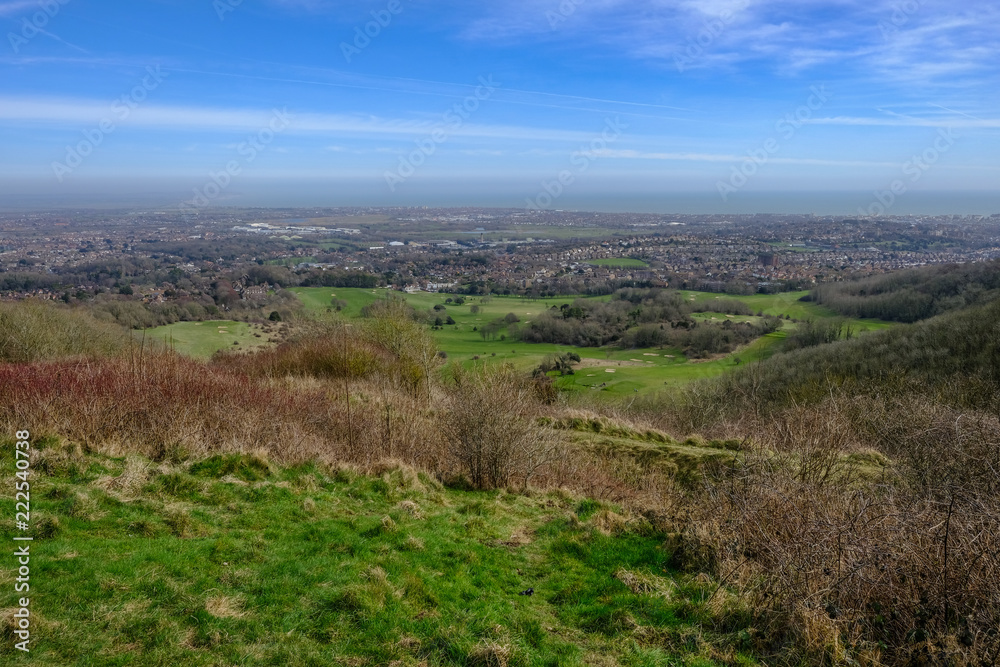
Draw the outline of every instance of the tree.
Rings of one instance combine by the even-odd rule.
[[[277,311],[272,311],[269,316],[269,321],[278,322],[282,321],[281,314]]]
[[[426,328],[413,319],[414,310],[402,299],[394,297],[380,300],[365,307],[363,312],[366,318],[365,328],[371,339],[395,355],[404,381],[415,394],[423,388],[424,392],[429,392],[429,379],[437,358],[435,344]]]

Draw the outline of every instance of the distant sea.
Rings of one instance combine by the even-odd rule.
[[[585,193],[568,191],[546,208],[552,210],[678,214],[813,214],[851,217],[867,211],[881,212],[873,192],[739,192],[723,202],[716,192],[686,193],[673,192]],[[212,202],[212,206],[264,207],[416,206],[437,208],[448,207],[526,208],[526,197],[520,194],[477,192],[478,188],[457,187],[452,191],[443,191],[439,188],[426,192],[418,190],[389,197],[377,189],[319,193],[313,188],[296,189],[261,183],[256,187],[237,191],[235,187],[224,197]],[[76,208],[102,208],[176,210],[183,193],[132,192],[115,195],[78,192],[41,195],[16,194],[0,190],[0,210],[46,210]],[[887,215],[985,215],[1000,214],[1000,191],[984,192],[921,192],[913,191],[898,197],[886,211]]]

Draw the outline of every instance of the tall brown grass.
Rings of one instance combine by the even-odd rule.
[[[0,362],[26,362],[75,356],[114,356],[125,354],[132,342],[131,334],[121,327],[100,322],[85,310],[72,308],[47,302],[29,300],[15,303],[0,303]]]
[[[354,390],[345,400],[329,383],[305,378],[267,379],[161,352],[141,359],[104,359],[0,365],[0,422],[6,430],[28,429],[37,434],[59,435],[92,450],[115,455],[138,453],[158,460],[167,456],[200,457],[219,452],[264,452],[280,462],[300,462],[312,459],[369,463],[385,457],[399,457],[434,470],[442,456],[426,406],[413,400],[409,393]]]

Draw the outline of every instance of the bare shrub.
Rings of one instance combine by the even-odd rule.
[[[686,528],[670,546],[679,560],[708,547],[717,555],[717,564],[694,561],[694,567],[717,572],[724,584],[735,586],[758,616],[763,651],[812,663],[825,662],[992,664],[1000,653],[1000,504],[996,492],[996,450],[1000,429],[992,415],[959,411],[919,395],[890,393],[879,396],[849,397],[834,395],[812,407],[793,408],[759,421],[751,417],[729,428],[754,432],[758,445],[732,464],[713,472],[701,493],[688,504]]]
[[[456,366],[448,403],[448,411],[443,421],[451,455],[476,488],[503,488],[519,477],[524,487],[540,469],[558,458],[561,448],[556,434],[544,432],[536,423],[538,405],[533,386],[506,364],[465,371]]]

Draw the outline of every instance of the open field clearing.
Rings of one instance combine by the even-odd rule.
[[[421,292],[402,295],[412,307],[441,318],[442,324],[430,332],[449,361],[467,364],[508,362],[528,372],[549,357],[576,352],[584,362],[575,374],[556,378],[561,390],[597,392],[612,397],[680,385],[696,380],[713,377],[746,363],[766,358],[778,351],[786,333],[795,329],[797,324],[787,320],[780,331],[762,337],[730,353],[689,360],[680,349],[667,348],[631,349],[580,347],[543,343],[524,343],[509,339],[505,330],[488,340],[477,330],[484,325],[513,313],[521,325],[545,310],[577,301],[608,301],[611,296],[526,298],[505,296],[466,296],[461,304],[453,303],[460,295]],[[267,344],[273,334],[252,325],[236,322],[183,322],[150,330],[148,335],[169,341],[177,350],[203,359],[222,349],[251,349]],[[318,316],[337,315],[349,319],[361,317],[362,309],[391,294],[401,296],[386,289],[324,288],[292,288],[307,311]],[[823,319],[835,316],[831,310],[813,303],[798,300],[808,292],[771,295],[736,296],[684,291],[684,298],[710,309],[713,301],[724,299],[740,301],[765,315],[788,316],[797,319]],[[691,315],[696,320],[711,322],[759,322],[757,315],[731,315],[709,311]],[[847,320],[856,332],[885,328],[891,324],[873,320]],[[594,371],[595,364],[606,367]]]
[[[596,259],[586,260],[585,264],[602,267],[615,268],[640,268],[650,266],[645,261],[633,258],[604,258]]]
[[[208,321],[204,322],[179,322],[174,324],[147,330],[146,336],[188,355],[199,358],[208,358],[218,350],[227,349],[250,349],[268,345],[270,336],[263,325],[232,321]]]

